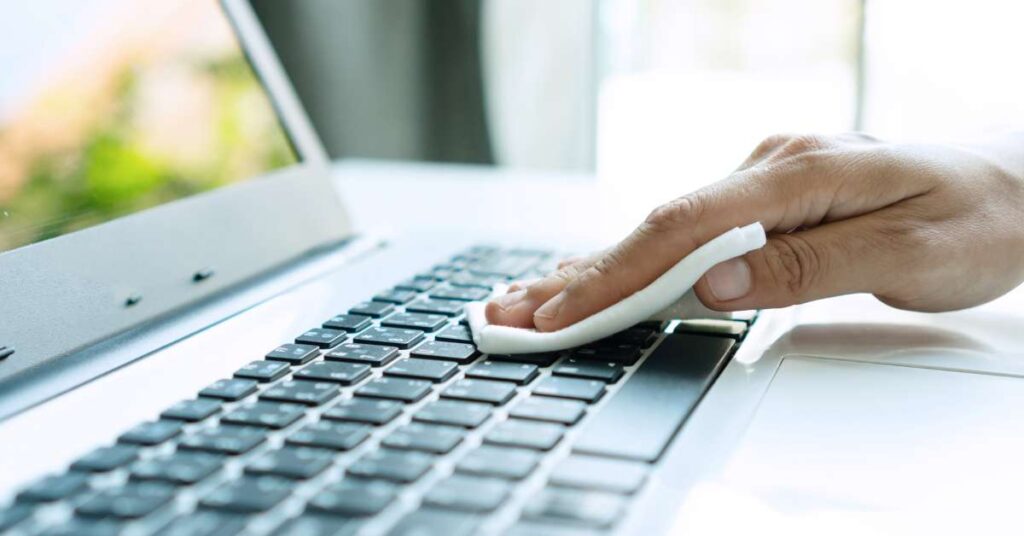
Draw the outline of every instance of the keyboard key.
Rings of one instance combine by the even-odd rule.
[[[606,493],[554,488],[545,488],[528,503],[524,511],[524,517],[532,519],[575,522],[596,527],[609,527],[622,516],[625,504],[620,496]]]
[[[219,487],[200,501],[202,507],[211,509],[242,513],[257,513],[269,510],[281,502],[291,493],[293,483],[287,480],[273,477],[242,477]]]
[[[549,366],[556,361],[560,354],[559,352],[543,352],[539,353],[507,354],[490,354],[487,359],[491,361],[511,362],[532,364],[538,366]]]
[[[580,420],[585,412],[586,404],[580,401],[536,396],[532,396],[523,400],[511,409],[510,416],[526,419],[553,422],[568,425],[574,424]]]
[[[450,360],[463,364],[471,362],[478,354],[475,346],[471,344],[450,342],[434,341],[427,341],[410,352],[411,356],[432,359]]]
[[[449,284],[454,287],[471,287],[483,289],[487,291],[491,291],[495,284],[507,282],[507,278],[500,276],[477,275],[464,272],[452,275],[448,280]]]
[[[462,441],[464,431],[460,428],[430,425],[418,423],[411,423],[398,428],[385,438],[382,442],[383,446],[405,450],[415,450],[439,454],[444,454],[450,451]]]
[[[611,362],[605,362],[568,357],[556,366],[552,371],[555,375],[598,380],[608,383],[613,383],[619,380],[623,376],[624,372],[621,365]]]
[[[118,536],[124,533],[124,522],[116,519],[93,519],[82,517],[73,517],[57,525],[53,525],[38,533],[41,536]]]
[[[321,416],[326,419],[381,425],[388,423],[400,414],[403,407],[401,403],[388,400],[376,400],[364,398],[346,399],[331,408]]]
[[[391,289],[377,294],[372,299],[372,301],[390,303],[400,305],[407,303],[417,296],[417,292],[404,289]]]
[[[218,398],[223,400],[234,401],[239,400],[257,391],[257,381],[246,379],[227,379],[225,380],[218,380],[198,393],[200,397]]]
[[[358,304],[349,309],[348,313],[378,318],[382,317],[394,312],[395,307],[389,303],[369,301]]]
[[[244,468],[246,474],[258,476],[275,476],[292,479],[309,479],[325,470],[332,463],[333,455],[325,450],[305,448],[282,448],[261,455]]]
[[[227,513],[205,510],[197,510],[186,514],[179,516],[157,533],[157,536],[233,536],[243,532],[248,518]]]
[[[66,499],[88,488],[88,477],[80,473],[71,472],[63,474],[45,477],[35,482],[20,492],[17,496],[17,500],[21,502],[51,502]]]
[[[392,376],[423,379],[435,382],[442,382],[447,380],[454,376],[458,371],[458,366],[452,362],[429,360],[430,359],[409,358],[398,361],[383,373],[387,376]]]
[[[467,371],[466,377],[514,382],[520,385],[524,385],[530,382],[538,376],[538,367],[531,364],[485,360],[475,365]]]
[[[372,516],[380,512],[394,501],[398,488],[394,485],[384,481],[347,478],[328,486],[316,494],[308,507],[312,511],[320,512],[348,517]]]
[[[374,379],[360,387],[355,393],[360,396],[398,400],[405,402],[414,402],[423,398],[430,390],[432,383],[424,380],[389,377],[383,377]]]
[[[372,327],[357,335],[354,339],[355,343],[386,345],[401,348],[409,348],[424,339],[424,332],[419,330],[409,329],[378,327]]]
[[[396,313],[381,321],[381,326],[391,327],[417,329],[427,331],[433,331],[445,325],[448,321],[448,317],[443,315],[422,313]]]
[[[185,437],[180,441],[179,449],[186,450],[194,450],[232,455],[238,455],[249,451],[266,440],[265,433],[262,429],[249,427],[229,426],[221,426],[216,428],[203,430]]]
[[[438,282],[432,277],[426,277],[416,276],[416,277],[409,279],[398,284],[395,288],[400,289],[410,290],[418,292],[424,292],[429,290],[435,286]]]
[[[344,362],[318,362],[296,371],[293,378],[302,380],[335,382],[344,385],[351,385],[363,380],[370,375],[370,366],[364,364]]]
[[[32,507],[24,504],[15,504],[10,506],[0,509],[0,531],[5,531],[20,523],[31,516],[34,511]]]
[[[307,344],[317,346],[321,348],[331,348],[343,342],[347,339],[347,335],[344,331],[325,328],[314,328],[307,331],[295,339],[295,343],[300,344]]]
[[[501,405],[512,399],[516,393],[516,387],[514,383],[469,379],[460,379],[449,385],[441,394],[441,398],[457,399]]]
[[[394,527],[386,534],[390,536],[470,536],[475,534],[481,520],[479,517],[465,513],[459,512],[434,509],[419,509],[407,515]]]
[[[287,443],[292,445],[299,446],[331,449],[340,451],[353,449],[368,438],[372,429],[367,425],[344,422],[319,421],[319,422],[309,424],[297,431],[287,438]]]
[[[132,446],[120,445],[101,447],[94,450],[72,463],[71,469],[78,471],[93,472],[106,472],[126,465],[135,460],[138,456],[138,449]]]
[[[259,382],[270,382],[279,379],[287,374],[290,370],[289,364],[281,361],[265,360],[254,361],[243,367],[234,373],[234,377],[239,378],[246,378],[255,380]]]
[[[647,462],[655,462],[724,365],[734,343],[732,339],[679,334],[671,334],[666,336],[643,363],[597,414],[586,423],[574,446],[576,452],[623,458]],[[651,400],[658,400],[658,404],[651,405]]]
[[[589,403],[595,402],[601,398],[605,391],[605,383],[601,381],[554,376],[550,376],[541,380],[533,389],[533,394],[547,396],[582,400]]]
[[[418,421],[457,426],[469,428],[474,428],[486,421],[493,411],[493,407],[487,404],[449,400],[438,400],[429,403],[416,413],[412,419]]]
[[[333,361],[343,361],[367,364],[373,367],[379,367],[391,362],[400,355],[399,351],[395,348],[391,347],[350,343],[346,343],[336,347],[326,354],[325,359]]]
[[[132,480],[153,481],[160,481],[173,484],[190,485],[198,482],[218,471],[223,466],[224,460],[219,456],[197,452],[184,451],[175,453],[167,456],[142,460],[133,465],[131,469],[131,476]]]
[[[406,311],[413,312],[440,314],[448,316],[457,316],[463,313],[465,305],[463,302],[447,300],[420,299],[405,306]]]
[[[318,406],[332,399],[341,393],[336,383],[291,380],[280,383],[263,392],[260,396],[260,400],[271,400],[298,403],[313,406]]]
[[[643,352],[640,348],[630,345],[625,345],[621,346],[612,346],[590,347],[579,348],[572,353],[573,357],[607,362],[608,361],[624,365],[633,365],[638,361]]]
[[[230,424],[260,426],[277,429],[286,427],[299,419],[304,415],[305,407],[298,404],[275,403],[269,402],[255,402],[257,403],[239,407],[223,416],[221,422]]]
[[[564,427],[556,424],[533,422],[515,419],[511,419],[500,423],[489,431],[485,438],[485,442],[505,446],[527,448],[537,450],[550,450],[559,442],[564,432]]]
[[[518,480],[526,477],[539,465],[540,455],[529,450],[501,448],[483,445],[472,451],[459,462],[456,468],[458,472]]]
[[[163,420],[139,424],[123,434],[118,438],[118,442],[123,443],[142,445],[147,446],[160,444],[167,440],[180,434],[182,430],[182,423],[177,421],[168,421]]]
[[[736,340],[741,340],[749,327],[746,322],[739,320],[713,319],[693,319],[681,321],[674,329],[673,333],[690,333],[711,336],[727,337]]]
[[[374,450],[353,463],[347,470],[349,474],[359,477],[379,479],[403,483],[409,483],[418,479],[428,472],[433,465],[434,457],[424,453],[411,451]]]
[[[432,290],[429,294],[432,299],[467,301],[479,301],[485,299],[490,295],[490,291],[486,289],[469,287],[443,287]]]
[[[283,344],[266,355],[266,359],[283,361],[293,365],[301,365],[309,362],[319,355],[318,347],[313,345],[299,344]]]
[[[657,339],[657,335],[658,329],[654,329],[640,326],[636,326],[617,333],[598,342],[598,344],[621,344],[639,347],[645,349],[651,346]]]
[[[556,521],[544,522],[525,520],[520,520],[507,531],[502,536],[593,536],[603,534],[603,532],[596,532],[592,529],[577,525],[575,526]]]
[[[159,415],[163,419],[174,419],[192,422],[197,422],[202,420],[219,412],[222,404],[220,400],[199,398],[199,399],[180,401],[167,409]]]
[[[151,483],[130,483],[120,487],[99,492],[91,497],[75,509],[76,513],[82,517],[134,519],[142,517],[152,512],[170,501],[174,495],[173,488],[161,484]]]
[[[339,314],[326,321],[322,326],[326,328],[345,331],[351,333],[361,331],[372,324],[372,318],[368,316],[353,314]]]
[[[473,341],[471,333],[468,327],[463,325],[451,325],[434,335],[435,340],[441,341],[467,343],[472,343]]]
[[[548,480],[552,485],[612,492],[626,494],[631,494],[637,491],[645,481],[650,466],[645,463],[577,455],[573,455],[559,463]]]
[[[503,480],[464,475],[453,475],[437,483],[424,495],[424,504],[439,508],[483,513],[495,510],[505,501],[509,494],[509,483]]]
[[[360,518],[351,518],[305,513],[288,521],[270,534],[274,536],[356,536],[358,532],[365,524],[365,520]]]
[[[469,272],[476,275],[495,276],[501,276],[510,279],[520,278],[525,272],[529,270],[541,260],[540,257],[532,255],[521,256],[517,255],[499,254],[475,262],[467,268]]]

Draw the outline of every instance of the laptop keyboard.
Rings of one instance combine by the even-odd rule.
[[[475,348],[462,314],[464,303],[489,297],[494,284],[549,271],[556,257],[549,252],[475,247],[337,314],[204,389],[118,436],[115,442],[77,459],[65,473],[47,476],[21,489],[13,503],[0,510],[0,529],[29,534],[324,535],[590,534],[614,529],[676,432],[723,366],[753,320],[676,322],[670,324],[644,323],[587,346],[563,352],[482,356]]]

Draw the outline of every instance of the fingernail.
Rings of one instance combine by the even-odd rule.
[[[519,303],[522,302],[526,295],[526,289],[520,290],[503,295],[493,300],[494,303],[503,311],[507,311]]]
[[[565,296],[564,292],[561,292],[551,299],[534,312],[534,317],[540,317],[546,319],[554,319],[560,311],[564,303]]]
[[[751,291],[752,285],[751,271],[747,261],[740,257],[720,263],[706,273],[706,278],[712,295],[719,301],[728,301],[737,299],[746,295]]]

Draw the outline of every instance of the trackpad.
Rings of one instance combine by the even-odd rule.
[[[778,513],[797,516],[837,512],[928,514],[931,522],[943,517],[976,516],[979,512],[1000,513],[1000,518],[1018,510],[1024,478],[1024,378],[804,357],[785,358],[735,455],[726,466],[722,483]]]

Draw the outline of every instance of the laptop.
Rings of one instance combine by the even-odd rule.
[[[503,244],[472,229],[483,214],[499,217],[502,203],[466,210],[476,184],[431,182],[423,200],[452,221],[465,221],[466,232],[381,239],[371,229],[355,229],[344,202],[387,208],[402,177],[335,181],[315,125],[249,0],[224,4],[263,90],[243,93],[244,80],[255,80],[244,63],[220,63],[185,47],[197,62],[152,70],[136,67],[104,87],[133,96],[165,89],[199,74],[209,92],[226,75],[228,95],[270,102],[293,150],[274,145],[271,106],[246,108],[243,123],[267,146],[232,142],[220,148],[241,164],[219,182],[175,182],[129,206],[112,202],[170,175],[129,151],[131,166],[102,168],[106,205],[59,205],[77,220],[61,221],[42,202],[28,203],[0,182],[0,532],[5,534],[734,534],[742,530],[772,533],[1014,532],[1024,449],[1024,339],[1019,336],[1019,291],[975,311],[928,315],[897,311],[856,295],[776,311],[643,323],[590,345],[552,354],[480,355],[463,320],[463,304],[488,298],[496,284],[549,272],[564,253],[544,243]],[[164,7],[155,28],[130,9],[109,14],[138,22],[134,37],[147,43],[165,27],[206,35],[185,8]],[[97,163],[121,162],[143,130],[116,123],[88,145]],[[13,23],[25,36],[40,35],[41,10]],[[114,118],[132,117],[147,107],[95,107]],[[62,182],[42,182],[85,162],[31,176],[59,192]],[[69,135],[84,120],[70,110],[58,131]],[[189,110],[185,105],[156,123],[169,128]],[[127,65],[158,65],[138,60],[161,46],[142,47]],[[95,89],[88,83],[60,85],[74,96]],[[228,115],[225,131],[254,144]],[[522,183],[520,195],[543,191],[543,185]],[[387,172],[417,178],[417,165]]]

